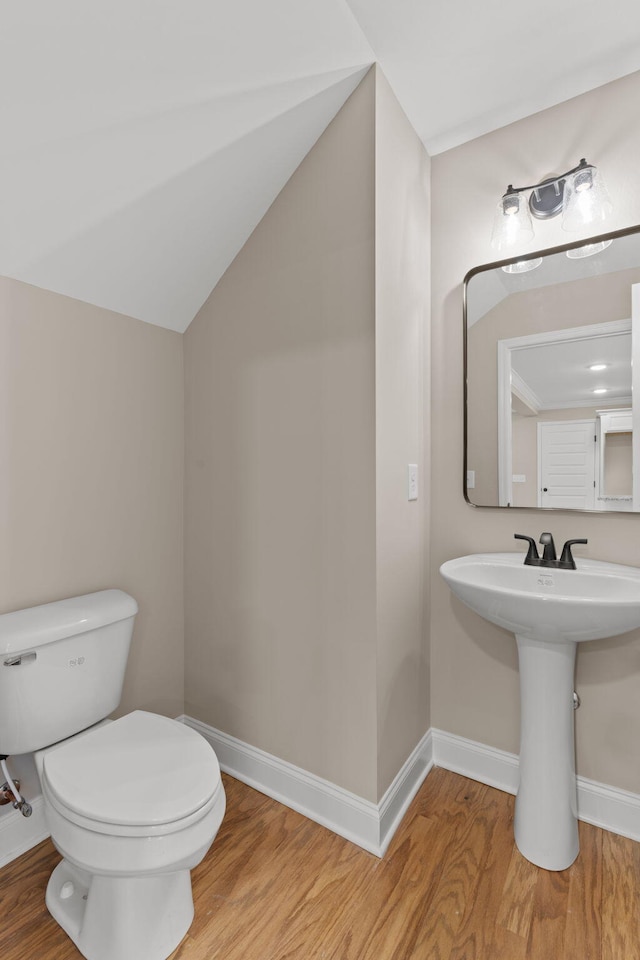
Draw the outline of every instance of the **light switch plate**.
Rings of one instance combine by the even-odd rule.
[[[408,493],[407,497],[409,501],[418,500],[418,468],[417,464],[408,464],[407,472],[408,482]]]

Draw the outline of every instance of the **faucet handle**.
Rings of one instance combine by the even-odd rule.
[[[576,569],[575,561],[572,555],[572,545],[577,544],[588,544],[588,539],[572,539],[565,542],[560,560],[560,563],[568,569]]]
[[[514,539],[520,539],[528,541],[529,545],[526,557],[524,561],[525,565],[530,565],[538,562],[540,558],[538,554],[536,543],[534,538],[529,536],[518,534],[514,534]]]

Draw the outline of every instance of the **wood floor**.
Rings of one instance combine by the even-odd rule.
[[[382,861],[237,781],[225,777],[228,811],[212,850],[193,874],[196,917],[188,935],[172,956],[172,960],[433,960],[640,960],[640,844],[580,823],[581,853],[576,863],[565,872],[549,873],[530,865],[514,848],[512,833],[513,797],[440,769],[429,774]],[[60,858],[48,840],[0,871],[0,960],[78,960],[80,954],[45,910],[44,892],[49,874]]]

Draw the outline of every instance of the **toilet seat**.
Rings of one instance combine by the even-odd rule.
[[[220,805],[223,792],[222,781],[209,802],[189,816],[171,822],[157,825],[141,824],[136,825],[120,824],[115,824],[84,817],[70,809],[54,797],[48,789],[45,781],[43,785],[43,794],[50,808],[58,813],[63,819],[71,824],[96,833],[103,834],[113,838],[160,838],[183,831],[202,820],[214,809]]]
[[[141,711],[137,711],[47,750],[43,758],[42,770],[43,792],[51,806],[68,821],[95,832],[117,836],[161,836],[182,830],[204,817],[218,801],[222,786],[218,761],[212,748],[204,738],[187,726],[166,717]]]

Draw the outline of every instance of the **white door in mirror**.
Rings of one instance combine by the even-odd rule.
[[[593,510],[595,505],[595,419],[562,421],[544,421],[538,423],[538,449],[539,491],[538,506],[568,509],[582,509]]]

